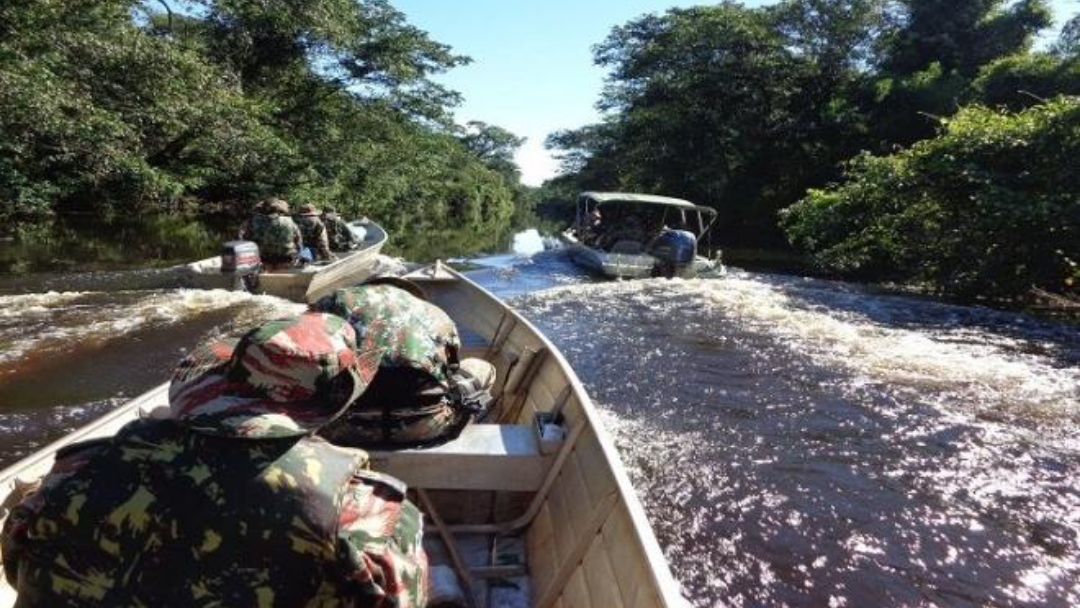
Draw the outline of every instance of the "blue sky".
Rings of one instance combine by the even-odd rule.
[[[645,13],[663,11],[670,7],[707,4],[699,1],[661,0],[443,0],[391,0],[394,5],[408,16],[409,21],[475,61],[470,65],[453,70],[438,80],[463,94],[465,101],[457,112],[458,121],[480,120],[503,127],[529,139],[516,158],[526,183],[536,185],[554,174],[556,166],[542,144],[551,131],[597,122],[599,116],[594,106],[603,84],[604,71],[592,64],[591,46],[603,40],[612,28]],[[1080,11],[1079,0],[1051,0],[1059,23]],[[771,2],[759,0],[743,3],[754,7]]]

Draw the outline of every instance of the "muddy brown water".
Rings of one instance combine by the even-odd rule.
[[[1080,593],[1080,329],[1011,314],[883,294],[847,284],[754,273],[733,273],[726,278],[691,281],[592,282],[555,252],[528,259],[488,258],[471,276],[512,302],[556,342],[587,385],[625,462],[676,575],[694,606],[1078,606]],[[216,291],[147,288],[146,276],[124,291],[122,274],[95,281],[79,275],[1,281],[0,330],[0,461],[6,465],[164,379],[182,354],[201,339],[297,310],[295,305],[271,298]]]

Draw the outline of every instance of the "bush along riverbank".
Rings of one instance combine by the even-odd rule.
[[[782,223],[793,243],[810,252],[821,266],[854,279],[882,278],[916,284],[946,296],[993,301],[1076,302],[1080,293],[1080,174],[1075,168],[1080,152],[1080,99],[1061,97],[1015,114],[973,106],[944,121],[942,134],[891,156],[864,155],[849,163],[845,182],[825,189],[811,191],[807,197],[787,210]]]

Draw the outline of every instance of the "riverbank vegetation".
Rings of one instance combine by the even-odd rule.
[[[455,125],[451,112],[459,96],[435,83],[430,77],[470,61],[411,25],[386,0],[311,0],[268,3],[243,0],[48,0],[6,0],[0,9],[0,226],[15,240],[44,235],[43,224],[63,235],[101,219],[98,229],[126,216],[209,217],[238,221],[257,200],[274,194],[297,204],[333,205],[346,215],[368,215],[393,232],[399,252],[422,247],[434,229],[462,250],[478,249],[508,230],[516,215],[528,212],[528,193],[510,159],[521,140],[491,124]]]
[[[578,190],[619,189],[665,193],[709,205],[720,211],[717,238],[725,247],[795,249],[810,254],[822,271],[862,280],[911,282],[946,295],[964,298],[1024,299],[1039,291],[1076,297],[1080,256],[1080,184],[1076,167],[1080,143],[1080,18],[1074,18],[1049,48],[1034,50],[1034,41],[1052,22],[1045,0],[942,2],[938,0],[788,0],[757,9],[730,2],[645,16],[618,27],[595,50],[595,62],[610,72],[599,107],[605,112],[602,123],[552,134],[547,145],[561,155],[563,174],[544,185],[544,197],[570,201]]]

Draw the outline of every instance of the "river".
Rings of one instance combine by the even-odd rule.
[[[739,271],[718,280],[593,282],[556,251],[476,259],[471,276],[517,306],[562,348],[600,408],[674,571],[694,606],[1054,606],[1080,606],[1080,328],[982,308],[962,307],[842,283]],[[282,300],[245,294],[147,288],[144,274],[134,281],[140,289],[122,290],[123,273],[93,280],[79,274],[1,281],[0,337],[0,462],[7,464],[162,380],[186,349],[209,335],[230,331],[299,308]]]

